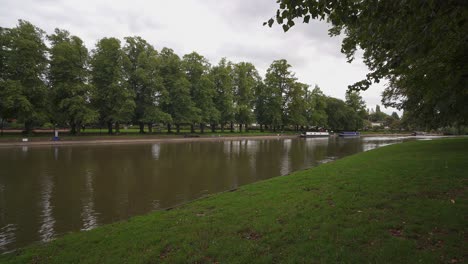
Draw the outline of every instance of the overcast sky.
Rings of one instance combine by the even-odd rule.
[[[292,70],[300,81],[312,86],[319,85],[326,95],[344,99],[347,86],[364,78],[368,70],[359,58],[351,64],[347,63],[344,55],[340,53],[340,38],[328,36],[328,25],[324,22],[313,21],[309,24],[298,23],[286,33],[277,25],[272,28],[261,25],[275,13],[277,5],[275,0],[182,0],[177,1],[159,0],[148,1],[140,0],[125,1],[121,0],[82,0],[78,1],[54,0],[0,0],[0,27],[15,27],[18,19],[27,20],[49,33],[53,32],[54,28],[65,29],[83,39],[90,51],[99,39],[105,37],[116,37],[122,40],[126,36],[141,36],[153,45],[159,50],[164,47],[172,48],[180,56],[195,51],[206,57],[212,64],[216,64],[223,56],[234,62],[246,61],[254,63],[262,77],[273,60],[286,59],[292,66]],[[372,87],[362,95],[369,108],[375,108],[375,104],[380,104],[383,83]],[[391,113],[395,109],[385,109],[381,107],[384,112]]]

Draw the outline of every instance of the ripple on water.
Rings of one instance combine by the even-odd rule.
[[[17,230],[17,226],[14,224],[7,224],[7,225],[1,228],[0,229],[0,250],[2,251],[6,251],[8,248],[8,246],[16,241],[16,237],[15,232]]]

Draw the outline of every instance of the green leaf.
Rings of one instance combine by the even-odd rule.
[[[311,19],[310,15],[306,15],[304,18],[303,23],[309,23],[310,17]]]
[[[271,17],[268,22],[268,26],[271,27],[272,27],[272,26],[274,22],[274,21]]]

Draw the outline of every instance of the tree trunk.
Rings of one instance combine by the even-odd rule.
[[[191,130],[191,133],[195,133],[194,125],[193,122],[190,126]]]
[[[230,132],[233,133],[234,131],[234,124],[231,120],[230,125]]]
[[[24,130],[25,134],[27,134],[28,135],[32,133],[32,121],[28,120],[29,121],[25,121],[25,132]]]
[[[2,117],[1,124],[1,129],[0,136],[3,136],[4,130],[4,120]]]
[[[120,122],[116,122],[115,125],[115,130],[116,134],[119,134],[120,132]]]
[[[143,134],[144,132],[145,134],[144,129],[144,123],[143,122],[139,122],[139,133]]]
[[[80,135],[81,133],[82,127],[81,122],[77,122],[76,125],[76,135]]]
[[[204,125],[205,127],[204,123],[200,123],[200,133],[202,133],[203,135],[204,131]]]
[[[153,133],[153,124],[151,123],[149,123],[147,124],[149,133]]]
[[[248,124],[247,123],[243,126],[245,126],[245,132],[248,132],[249,130]]]
[[[216,132],[216,124],[211,124],[211,132],[214,133]]]
[[[176,133],[179,134],[180,132],[180,124],[176,124]]]
[[[172,133],[171,128],[171,124],[168,123],[167,126],[167,133]]]
[[[72,135],[76,135],[76,125],[77,127],[76,123],[72,122],[70,122],[70,128],[71,126],[70,134]]]
[[[108,122],[107,124],[108,126],[108,134],[113,134],[113,129],[112,122]]]
[[[224,129],[225,125],[223,122],[221,125],[221,132],[225,133],[224,132]]]
[[[260,132],[264,132],[264,128],[262,124],[260,124]]]
[[[239,126],[239,133],[242,133],[242,123],[240,123]]]

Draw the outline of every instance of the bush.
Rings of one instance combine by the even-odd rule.
[[[49,122],[47,122],[43,124],[41,128],[44,129],[50,129],[54,128],[54,125],[51,123]]]

